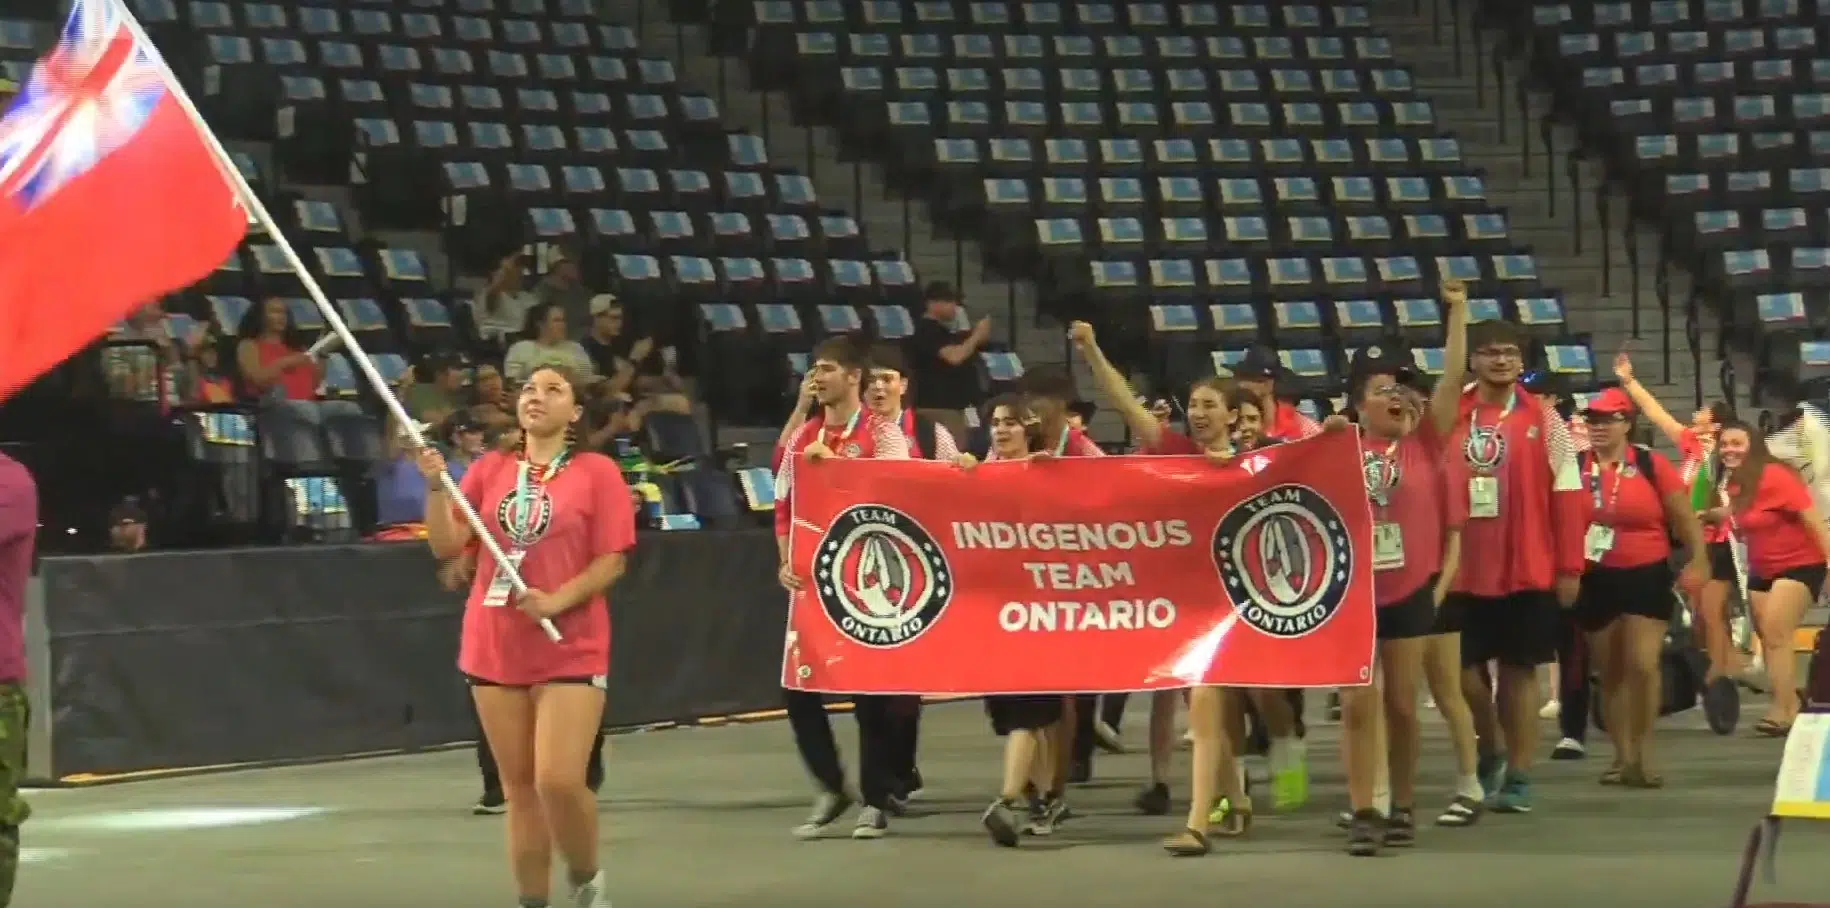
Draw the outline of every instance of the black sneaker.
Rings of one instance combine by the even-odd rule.
[[[1394,807],[1386,822],[1383,840],[1383,844],[1388,847],[1408,847],[1414,845],[1416,840],[1416,825],[1413,809],[1406,807]]]
[[[1000,799],[992,803],[982,816],[982,823],[995,843],[1004,847],[1016,847],[1020,842],[1022,827],[1022,817],[1026,809],[1021,801]]]
[[[1133,801],[1140,813],[1151,816],[1158,816],[1166,814],[1170,808],[1171,798],[1168,786],[1164,783],[1159,782],[1150,785],[1141,790]]]
[[[918,769],[913,769],[907,778],[903,780],[901,798],[905,801],[917,799],[924,789],[924,781],[922,775]]]
[[[1738,723],[1740,708],[1739,691],[1733,679],[1724,676],[1717,678],[1706,685],[1702,697],[1702,703],[1709,728],[1719,735],[1728,735],[1734,732]]]
[[[1091,781],[1092,777],[1091,761],[1074,761],[1071,766],[1066,780],[1067,784],[1085,784]]]
[[[851,797],[841,794],[823,793],[816,798],[812,810],[806,820],[794,829],[793,833],[797,838],[808,839],[816,838],[841,817],[853,804]]]
[[[1060,824],[1068,818],[1069,812],[1065,799],[1057,795],[1043,801],[1032,813],[1028,823],[1023,830],[1026,834],[1038,836],[1050,836],[1057,830]]]
[[[473,814],[481,816],[488,815],[499,815],[506,812],[506,800],[502,792],[497,790],[485,790],[473,807]]]
[[[1366,809],[1355,812],[1348,829],[1347,853],[1354,856],[1374,856],[1378,854],[1384,839],[1386,819],[1375,810]]]

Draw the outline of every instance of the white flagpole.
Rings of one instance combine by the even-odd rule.
[[[162,73],[169,93],[184,111],[217,160],[225,178],[230,181],[256,222],[265,229],[331,328],[398,423],[407,431],[416,449],[425,448],[427,443],[412,419],[272,217],[239,170],[226,148],[222,145],[180,85],[177,78],[123,0],[91,0],[114,5],[127,29],[147,50]],[[447,471],[439,477],[446,494],[459,509],[483,547],[494,560],[497,570],[505,573],[517,593],[527,593],[527,585]],[[556,642],[562,637],[552,621],[544,618],[539,621],[547,636]]]

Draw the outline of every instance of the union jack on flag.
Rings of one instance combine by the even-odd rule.
[[[166,72],[152,47],[136,38],[118,0],[76,0],[57,46],[42,60],[0,123],[0,194],[13,196],[28,210],[131,140],[149,119],[168,90]]]

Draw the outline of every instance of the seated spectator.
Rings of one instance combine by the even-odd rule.
[[[567,324],[581,328],[589,323],[592,291],[585,285],[576,252],[562,244],[554,244],[548,248],[546,255],[547,272],[534,289],[539,302],[560,307],[567,319]]]
[[[471,305],[473,318],[481,338],[505,349],[523,328],[527,311],[538,302],[537,297],[524,288],[524,276],[528,259],[519,251],[503,258],[487,284],[476,293]]]
[[[630,391],[637,376],[661,375],[669,371],[669,358],[662,355],[652,338],[634,336],[625,330],[627,325],[624,309],[613,294],[598,294],[591,299],[591,330],[581,342],[592,360],[597,374],[610,378],[612,389],[623,393]]]
[[[546,365],[560,365],[580,376],[588,383],[597,376],[589,355],[581,345],[568,337],[566,312],[556,304],[541,303],[528,311],[526,331],[528,338],[517,342],[508,349],[502,372],[509,381],[518,385],[539,368]]]
[[[281,407],[296,417],[318,424],[332,411],[359,412],[359,407],[351,401],[325,401],[319,397],[325,372],[317,356],[335,344],[327,343],[306,351],[295,342],[290,309],[283,299],[271,297],[249,309],[238,328],[237,363],[248,396],[254,398],[261,407]]]
[[[402,401],[411,416],[421,421],[434,422],[440,421],[463,408],[464,362],[455,354],[432,354],[422,361],[417,379],[405,392]]]
[[[387,421],[384,459],[377,464],[375,478],[377,524],[382,527],[423,523],[428,485],[416,466],[417,455],[409,435],[397,420],[391,417]],[[431,427],[420,425],[422,435]]]
[[[990,338],[991,318],[982,316],[969,331],[957,332],[953,328],[962,307],[959,294],[951,285],[937,282],[927,286],[925,294],[926,309],[907,342],[906,354],[921,401],[920,415],[947,427],[956,438],[966,437],[965,409],[979,407],[982,394],[979,386],[976,356]]]
[[[235,403],[234,384],[221,367],[218,337],[213,334],[205,336],[189,353],[184,374],[186,381],[182,399],[187,406],[200,407],[222,406]]]
[[[447,467],[454,480],[461,481],[471,464],[485,453],[485,428],[482,423],[466,413],[460,411],[446,421],[442,433]]]
[[[120,502],[111,512],[108,523],[110,547],[116,552],[125,553],[139,552],[146,548],[147,515],[136,497],[128,497]]]
[[[497,430],[516,425],[514,401],[507,391],[506,384],[501,372],[496,366],[482,365],[477,368],[471,390],[470,414],[490,429]]]

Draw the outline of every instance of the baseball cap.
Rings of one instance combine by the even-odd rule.
[[[446,435],[474,432],[482,432],[486,429],[482,422],[466,411],[459,411],[448,418]]]
[[[612,293],[601,293],[593,296],[589,302],[589,313],[593,316],[602,314],[618,304],[618,298]]]
[[[1234,377],[1245,379],[1274,379],[1282,375],[1282,364],[1275,351],[1268,347],[1260,345],[1249,348],[1238,362],[1232,366],[1230,371]]]
[[[1414,363],[1398,349],[1379,345],[1370,345],[1356,351],[1350,363],[1348,373],[1348,385],[1353,388],[1373,375],[1386,374],[1392,375],[1401,383],[1407,383],[1415,376],[1416,370]]]
[[[1629,394],[1620,388],[1608,388],[1595,395],[1585,404],[1584,411],[1600,414],[1615,415],[1630,415],[1635,412],[1636,408]]]

